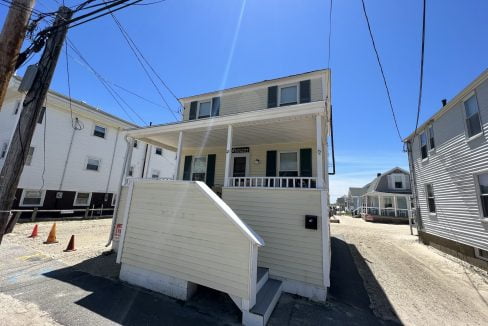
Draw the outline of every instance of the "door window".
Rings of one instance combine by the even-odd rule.
[[[242,177],[246,176],[246,166],[247,160],[245,156],[239,156],[233,158],[233,177]]]

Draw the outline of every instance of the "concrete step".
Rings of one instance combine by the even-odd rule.
[[[277,280],[269,278],[258,292],[256,298],[256,303],[252,309],[248,312],[244,311],[243,322],[246,325],[258,325],[262,326],[266,324],[278,301],[282,291],[282,281]]]
[[[257,287],[256,291],[259,292],[268,279],[269,277],[269,268],[259,267],[257,269]]]

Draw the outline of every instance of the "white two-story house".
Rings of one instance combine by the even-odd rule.
[[[488,70],[486,70],[451,100],[443,103],[443,107],[406,139],[409,150],[409,159],[412,175],[412,184],[418,200],[418,224],[420,237],[426,244],[430,244],[488,270],[488,122]]]
[[[130,179],[122,192],[117,214],[118,260],[121,264],[120,279],[182,299],[189,298],[197,285],[207,286],[229,294],[242,311],[244,324],[265,324],[282,291],[296,294],[320,301],[325,301],[329,280],[330,258],[328,206],[328,152],[327,139],[330,128],[330,70],[321,70],[183,98],[179,100],[185,108],[183,121],[129,131],[128,135],[134,139],[177,152],[175,181]]]
[[[126,129],[134,129],[136,125],[91,106],[84,102],[72,99],[70,104],[69,98],[54,91],[49,91],[45,105],[38,120],[30,147],[25,149],[28,154],[15,198],[13,209],[31,210],[37,208],[42,211],[36,216],[56,217],[60,215],[67,216],[84,214],[72,210],[88,208],[113,208],[116,200],[128,145],[125,134]],[[133,142],[131,163],[128,173],[135,177],[173,178],[175,162],[175,153],[143,142]],[[18,91],[21,79],[15,75],[10,82],[7,94],[0,113],[0,169],[3,165],[22,109],[24,94]],[[110,215],[111,211],[102,211],[105,215]],[[25,216],[31,214],[26,211]]]

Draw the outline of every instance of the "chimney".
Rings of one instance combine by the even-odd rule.
[[[380,177],[381,175],[381,173],[377,173],[377,177]]]
[[[442,99],[442,105],[443,107],[446,106],[447,102],[447,99]]]

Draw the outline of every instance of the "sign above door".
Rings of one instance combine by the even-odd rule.
[[[232,148],[232,153],[249,153],[250,149],[249,147],[234,147],[236,148]]]

